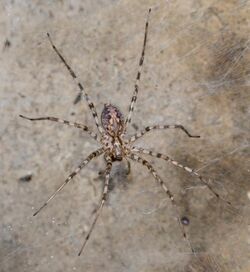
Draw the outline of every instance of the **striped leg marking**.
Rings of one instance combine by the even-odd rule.
[[[47,33],[48,38],[53,49],[59,57],[64,64],[68,71],[80,90],[80,95],[79,93],[78,99],[79,101],[79,96],[80,96],[84,95],[85,99],[87,102],[90,109],[95,120],[96,125],[98,129],[101,134],[103,133],[103,130],[99,123],[99,121],[97,113],[94,105],[89,96],[85,90],[82,84],[79,82],[77,77],[75,73],[58,50],[54,44],[51,38],[49,33]]]
[[[110,158],[106,158],[107,163],[105,173],[105,182],[102,197],[98,208],[96,212],[95,217],[89,230],[86,236],[83,244],[78,254],[78,256],[80,256],[84,249],[88,240],[89,240],[91,234],[100,215],[103,207],[106,201],[108,192],[108,188],[110,179],[110,174],[112,166],[112,162]]]
[[[192,135],[187,131],[189,130],[185,129],[182,125],[156,125],[152,126],[148,126],[146,127],[141,131],[137,133],[130,138],[129,142],[133,142],[140,138],[152,130],[154,130],[159,129],[157,130],[166,129],[179,129],[183,131],[188,137],[196,138],[200,138],[200,136],[196,135]]]
[[[63,189],[65,185],[71,181],[73,177],[79,173],[82,168],[86,165],[94,158],[100,155],[104,152],[102,147],[99,149],[93,152],[77,167],[74,172],[72,172],[64,182],[49,198],[33,215],[34,216],[35,216],[55,197],[57,193]]]
[[[147,40],[148,27],[149,23],[149,17],[151,10],[152,9],[149,9],[148,14],[147,20],[146,20],[144,37],[143,46],[141,55],[139,63],[139,67],[138,70],[135,84],[134,89],[135,87],[134,92],[131,100],[131,104],[130,104],[128,116],[125,122],[125,127],[127,127],[127,124],[131,122],[131,119],[134,108],[134,105],[137,99],[138,92],[141,73],[143,65],[145,52]]]
[[[174,165],[183,169],[189,173],[194,175],[198,177],[202,183],[204,183],[211,192],[219,199],[225,202],[230,205],[232,205],[231,202],[228,201],[224,199],[216,192],[213,189],[205,179],[194,170],[186,166],[184,166],[180,163],[172,159],[168,156],[161,153],[159,153],[144,149],[144,148],[133,147],[132,150],[132,152],[136,152],[145,154],[149,155],[153,157],[160,158],[170,162]]]
[[[141,163],[141,164],[146,166],[155,179],[161,186],[162,188],[169,198],[171,200],[172,206],[175,210],[177,215],[178,223],[179,225],[184,239],[186,240],[190,247],[192,252],[195,253],[194,249],[193,249],[189,240],[183,227],[181,223],[181,219],[179,215],[178,209],[174,199],[174,197],[163,181],[160,177],[156,172],[152,165],[147,161],[135,154],[132,154],[128,157],[135,161]]]
[[[100,142],[100,139],[97,134],[91,131],[90,131],[88,127],[82,124],[74,122],[72,122],[65,120],[54,117],[43,117],[33,118],[27,117],[23,115],[19,115],[20,117],[28,120],[33,121],[47,120],[56,122],[60,123],[77,128],[78,128],[86,132],[93,138],[99,142]]]

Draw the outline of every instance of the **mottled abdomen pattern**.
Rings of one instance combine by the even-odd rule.
[[[114,137],[117,136],[121,135],[124,131],[124,118],[122,114],[119,109],[115,106],[111,104],[105,104],[101,116],[102,125],[105,130],[109,135]]]

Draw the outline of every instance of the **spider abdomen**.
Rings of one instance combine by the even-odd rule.
[[[111,104],[105,104],[101,115],[101,119],[102,125],[105,130],[110,136],[115,137],[121,135],[124,131],[124,118],[122,114],[119,109],[115,106]]]

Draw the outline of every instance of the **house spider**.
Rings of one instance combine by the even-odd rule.
[[[78,174],[82,168],[90,162],[94,158],[103,154],[106,162],[105,177],[105,181],[102,196],[93,221],[86,236],[82,246],[78,254],[80,256],[93,230],[98,218],[107,199],[111,169],[113,161],[120,161],[123,159],[135,161],[147,167],[150,172],[162,188],[167,195],[171,202],[173,207],[177,208],[173,195],[150,163],[138,154],[144,154],[163,159],[183,169],[189,173],[194,175],[199,178],[216,197],[223,200],[218,193],[214,191],[205,179],[192,169],[179,163],[168,156],[163,154],[154,152],[150,150],[134,146],[134,142],[152,130],[163,129],[178,129],[185,133],[188,137],[195,138],[199,138],[200,136],[190,134],[187,129],[180,125],[158,125],[148,126],[128,139],[125,137],[127,128],[130,123],[138,93],[146,46],[149,20],[151,9],[149,9],[145,26],[144,39],[138,70],[134,87],[134,92],[131,101],[128,115],[126,119],[117,107],[112,104],[105,104],[101,116],[101,124],[100,126],[98,115],[95,107],[88,94],[81,83],[79,82],[75,73],[55,46],[49,34],[47,34],[50,44],[67,69],[71,76],[76,82],[80,91],[79,97],[84,96],[86,100],[94,118],[96,126],[100,134],[100,136],[93,132],[86,126],[82,124],[68,121],[54,117],[48,117],[30,118],[20,114],[20,117],[33,121],[48,120],[61,123],[70,126],[78,128],[86,132],[102,146],[90,154],[81,163],[68,177],[64,182],[33,215],[37,215],[55,196],[58,192],[62,190],[66,184],[70,182],[74,176]],[[181,226],[183,237],[187,239],[183,226],[179,224]],[[181,223],[181,219],[177,212],[178,218],[178,222]],[[194,253],[190,243],[190,247]],[[229,204],[231,202],[225,201]]]

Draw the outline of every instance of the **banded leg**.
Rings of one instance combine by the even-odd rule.
[[[54,117],[43,117],[33,118],[27,117],[23,115],[19,115],[20,117],[28,120],[33,121],[47,120],[56,122],[64,124],[70,126],[75,127],[87,132],[90,136],[99,142],[100,142],[100,139],[97,134],[91,131],[90,131],[88,127],[82,124],[74,122],[72,122],[65,120]]]
[[[151,131],[152,130],[159,129],[157,130],[164,129],[179,129],[183,131],[188,137],[196,138],[200,138],[200,136],[196,135],[192,135],[187,131],[189,130],[185,129],[182,125],[155,125],[153,126],[148,126],[146,127],[141,131],[132,136],[129,140],[130,143],[135,141],[143,136],[147,133]]]
[[[225,202],[230,205],[232,205],[231,202],[228,201],[224,199],[216,192],[214,190],[204,178],[192,169],[186,166],[184,166],[180,163],[172,159],[168,156],[161,153],[157,153],[143,148],[133,147],[132,152],[136,152],[145,154],[149,155],[153,157],[160,158],[170,162],[174,165],[179,167],[183,169],[189,173],[194,175],[198,177],[201,182],[205,184],[208,189],[219,199]]]
[[[101,200],[99,204],[99,206],[96,212],[95,217],[89,230],[86,236],[83,244],[78,254],[78,256],[80,256],[85,247],[87,242],[89,239],[92,232],[99,217],[101,213],[103,207],[106,201],[108,192],[108,188],[110,179],[110,174],[112,166],[112,161],[110,158],[106,158],[107,163],[105,173],[105,182]]]
[[[194,249],[192,248],[191,244],[181,223],[181,218],[180,218],[177,206],[175,202],[173,194],[172,194],[163,181],[160,177],[156,172],[152,165],[146,160],[135,154],[132,154],[128,156],[129,158],[146,166],[155,179],[160,185],[169,198],[172,204],[172,205],[176,212],[179,226],[180,228],[184,239],[186,240],[190,247],[192,252],[195,253]]]
[[[97,157],[103,153],[103,148],[101,148],[93,152],[77,167],[74,172],[72,172],[64,182],[63,184],[59,186],[59,187],[49,198],[33,215],[34,216],[36,216],[50,201],[54,198],[57,193],[63,189],[66,184],[70,182],[73,177],[79,173],[82,168],[90,162],[93,158]]]
[[[77,77],[75,73],[58,50],[54,44],[51,38],[49,33],[47,33],[48,38],[52,47],[61,60],[62,61],[69,72],[71,76],[76,83],[80,91],[80,93],[78,96],[77,100],[79,100],[79,96],[80,96],[84,95],[86,102],[87,102],[90,109],[94,118],[96,125],[98,129],[101,134],[103,133],[103,130],[99,123],[99,121],[97,113],[94,105],[89,96],[85,90],[82,84],[79,82]]]
[[[134,88],[134,92],[132,97],[131,102],[129,109],[128,117],[126,119],[125,124],[125,128],[127,127],[127,123],[128,125],[131,121],[131,117],[134,109],[134,105],[137,99],[138,92],[140,79],[144,60],[145,50],[146,46],[148,29],[149,19],[149,15],[151,11],[149,8],[147,20],[145,26],[144,38],[142,51],[139,63],[139,67],[138,70],[135,84]]]

